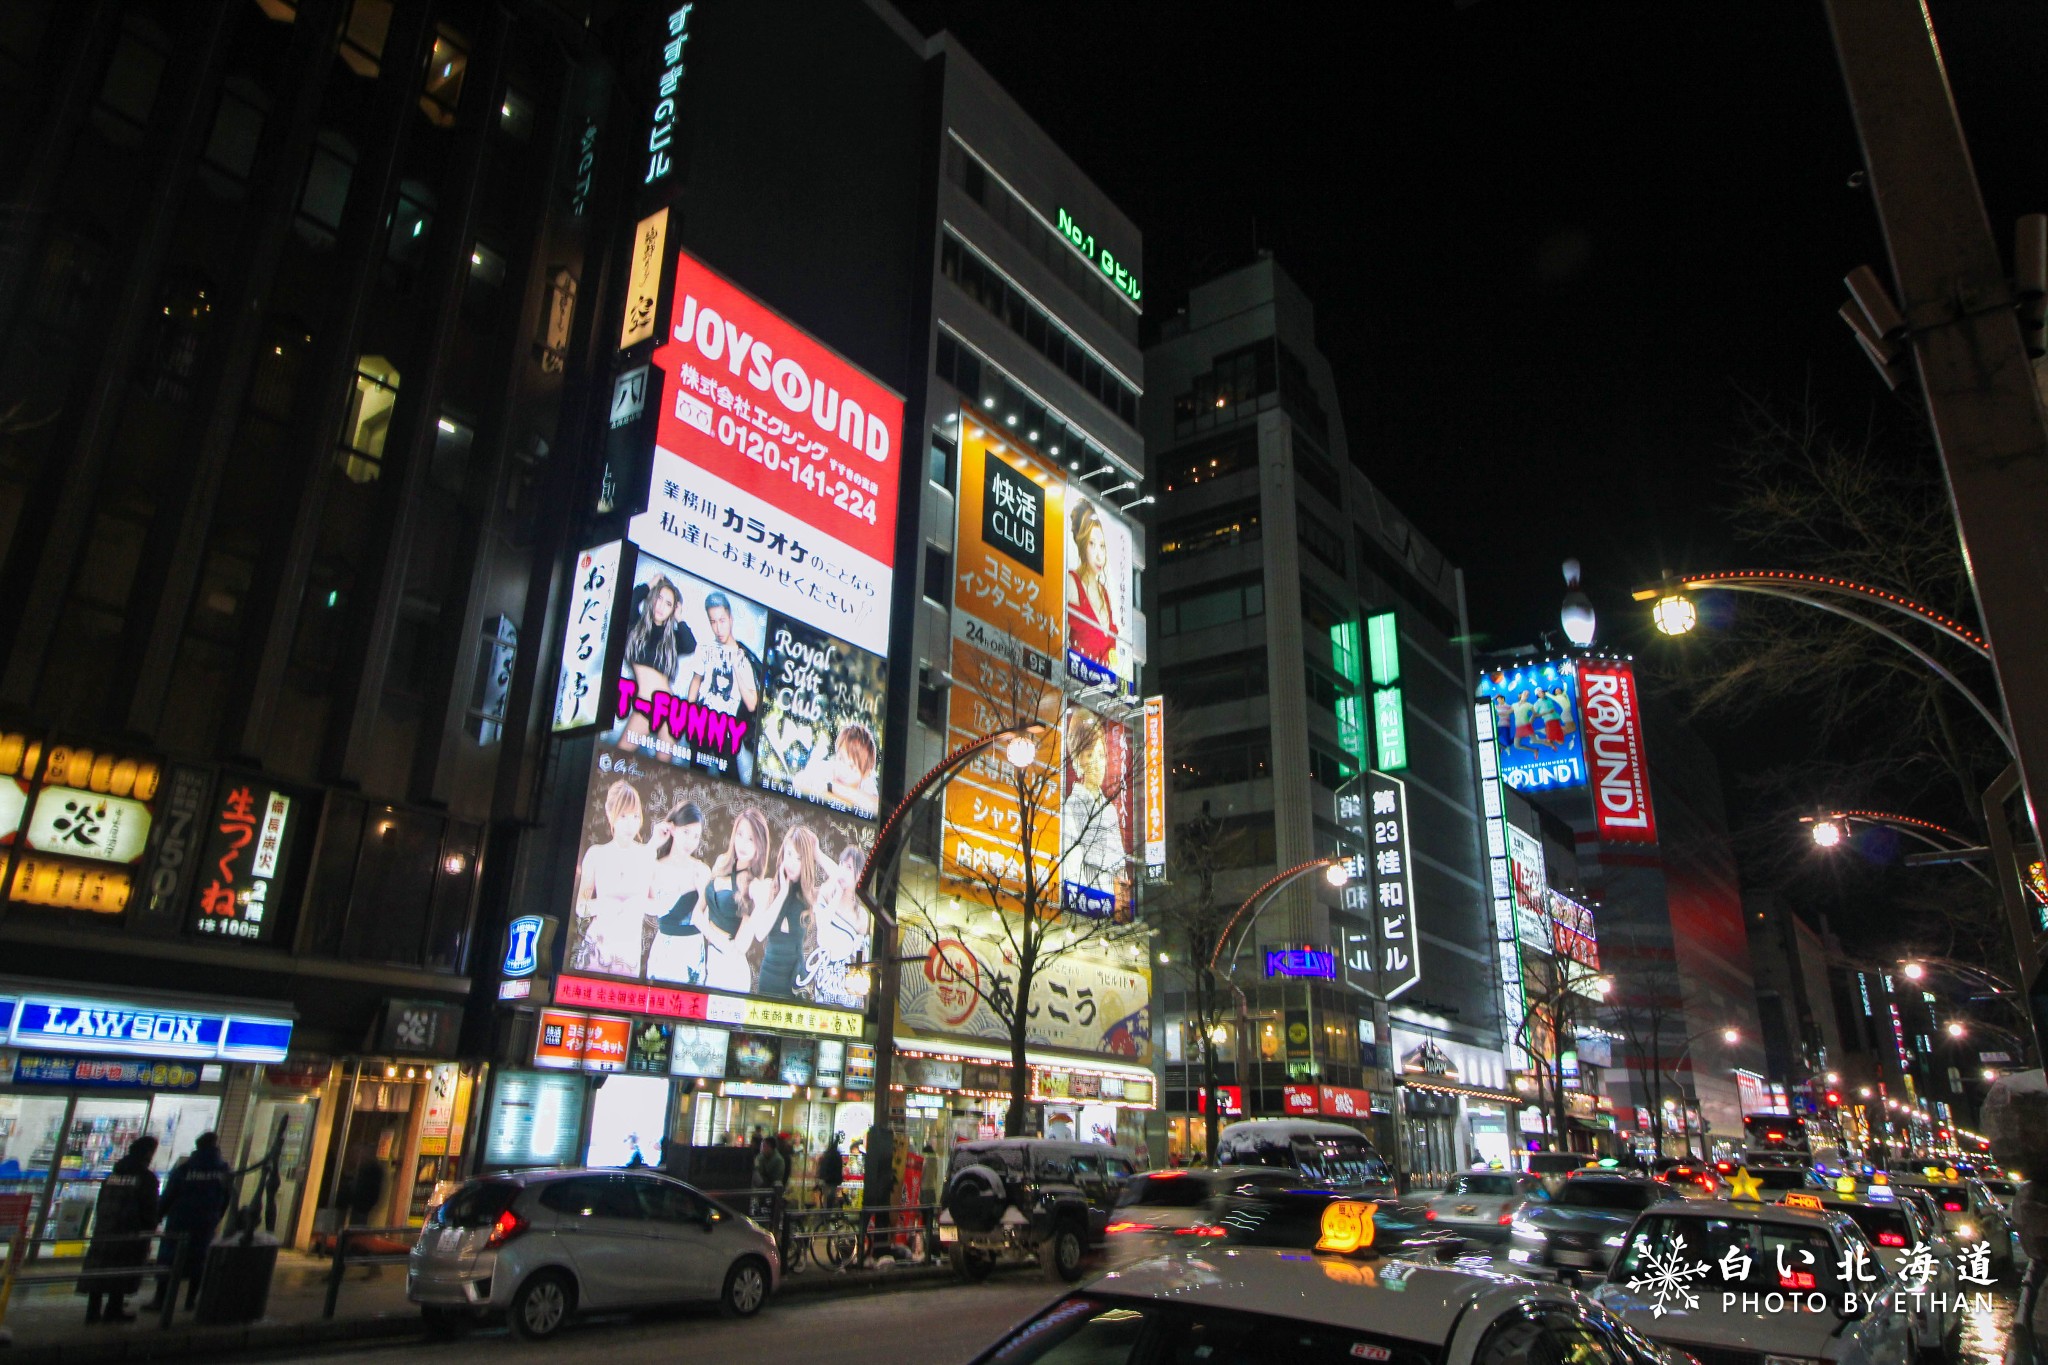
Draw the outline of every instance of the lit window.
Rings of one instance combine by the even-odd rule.
[[[350,481],[367,484],[380,476],[401,375],[384,356],[366,355],[359,358],[343,443],[337,454],[337,464]]]
[[[374,78],[381,72],[381,59],[393,12],[392,0],[354,0],[342,36],[339,52],[344,63],[359,76]]]
[[[470,259],[469,279],[473,284],[494,288],[502,284],[506,275],[507,265],[503,256],[485,244],[478,242],[473,244]]]
[[[508,89],[502,99],[500,113],[500,127],[507,136],[522,141],[530,136],[535,120],[535,110],[531,101],[517,91]]]
[[[432,221],[434,198],[424,186],[412,181],[401,183],[398,200],[392,212],[388,251],[389,259],[401,265],[416,265],[424,250]]]
[[[446,128],[453,125],[466,70],[468,57],[466,44],[450,29],[441,25],[435,39],[420,101],[422,111],[435,125]]]

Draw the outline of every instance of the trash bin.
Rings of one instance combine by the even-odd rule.
[[[252,1322],[263,1317],[280,1248],[274,1238],[259,1237],[246,1246],[237,1238],[209,1248],[194,1319],[201,1324],[227,1324]]]

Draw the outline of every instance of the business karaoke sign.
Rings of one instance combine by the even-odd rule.
[[[1631,666],[1624,661],[1588,658],[1578,664],[1589,773],[1599,833],[1606,843],[1655,844],[1657,840],[1637,689]]]

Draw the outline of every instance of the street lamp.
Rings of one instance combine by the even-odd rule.
[[[1950,1021],[1946,1027],[1946,1031],[1951,1038],[1962,1039],[1967,1035],[1967,1029],[1960,1021]]]
[[[1842,842],[1843,834],[1840,824],[1831,819],[1814,820],[1810,830],[1811,836],[1816,846],[1826,849],[1836,847]]]
[[[1652,609],[1653,623],[1658,631],[1668,636],[1681,636],[1689,633],[1696,627],[1698,618],[1696,609],[1689,597],[1679,591],[1659,597]]]
[[[1230,942],[1232,931],[1241,919],[1245,920],[1244,929],[1238,934],[1238,943],[1232,950],[1233,959],[1258,916],[1284,888],[1321,868],[1328,884],[1336,888],[1346,885],[1350,876],[1344,855],[1332,854],[1300,863],[1277,874],[1252,892],[1232,914],[1217,937],[1210,956],[1209,969],[1214,971],[1221,959],[1225,945]]]

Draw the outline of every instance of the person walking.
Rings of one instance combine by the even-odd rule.
[[[364,1157],[354,1173],[349,1185],[347,1203],[350,1226],[372,1226],[372,1219],[383,1202],[387,1181],[383,1163],[371,1154]]]
[[[140,1266],[148,1262],[148,1241],[159,1220],[159,1184],[150,1164],[160,1144],[153,1135],[136,1138],[102,1184],[96,1198],[91,1238],[82,1267],[86,1272]],[[86,1276],[79,1280],[76,1291],[87,1296],[86,1323],[134,1321],[135,1314],[126,1311],[125,1300],[140,1290],[140,1273],[119,1277]]]
[[[195,1309],[207,1255],[222,1217],[231,1201],[232,1168],[221,1154],[217,1135],[210,1131],[198,1135],[193,1152],[174,1166],[165,1184],[161,1204],[164,1232],[182,1237],[182,1244],[168,1236],[159,1249],[158,1262],[167,1269],[158,1276],[158,1292],[148,1307],[150,1311],[161,1309],[167,1298],[177,1293],[170,1273],[182,1253],[185,1288],[185,1309]]]
[[[819,1156],[816,1166],[816,1178],[820,1187],[822,1207],[828,1208],[839,1208],[844,1177],[845,1156],[840,1149],[843,1133],[835,1132],[829,1142],[826,1151]]]

